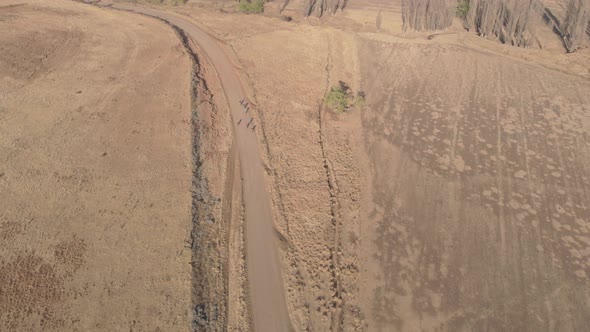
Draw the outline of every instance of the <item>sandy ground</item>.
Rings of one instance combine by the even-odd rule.
[[[539,37],[550,48],[521,50],[465,34],[443,35],[427,41],[426,35],[401,35],[398,5],[382,3],[371,4],[384,10],[381,30],[375,26],[375,8],[356,4],[340,16],[285,22],[276,19],[184,9],[175,10],[207,26],[231,45],[252,85],[264,129],[259,135],[267,143],[266,160],[277,224],[287,240],[284,250],[285,278],[290,316],[296,330],[322,331],[327,330],[411,331],[422,330],[580,330],[590,322],[588,275],[588,197],[583,193],[588,170],[586,134],[588,130],[588,50],[569,56],[553,44],[554,37],[540,29]],[[348,114],[335,114],[321,106],[326,89],[341,80],[368,95],[365,106]]]
[[[367,222],[365,232],[373,251],[367,252],[362,288],[373,313],[370,325],[379,329],[430,330],[441,328],[452,330],[582,330],[590,321],[588,234],[588,154],[586,134],[590,128],[590,85],[588,81],[492,54],[478,53],[464,45],[424,44],[390,41],[390,51],[383,52],[383,41],[365,40],[362,49],[365,54],[381,55],[362,63],[363,70],[369,74],[363,84],[368,91],[384,91],[379,95],[370,95],[363,117],[363,128],[369,175],[363,209]]]
[[[185,247],[191,227],[191,149],[189,60],[173,30],[158,21],[130,14],[110,12],[72,2],[52,1],[20,1],[28,4],[0,8],[0,202],[0,330],[5,331],[172,331],[189,330],[191,314],[191,251]]]
[[[285,300],[278,250],[276,242],[277,238],[272,217],[271,203],[266,184],[264,170],[260,155],[256,128],[258,120],[254,114],[255,105],[248,96],[248,92],[243,85],[229,49],[213,36],[181,16],[168,12],[119,3],[104,4],[119,10],[127,10],[160,18],[179,28],[196,43],[218,75],[226,101],[230,105],[235,139],[235,154],[229,156],[239,158],[243,207],[244,209],[246,266],[249,292],[248,297],[252,314],[253,328],[257,331],[287,331],[292,330]],[[210,314],[203,314],[202,321],[217,320],[208,318]],[[199,238],[194,240],[201,242]],[[199,142],[205,144],[209,142]]]
[[[291,23],[279,18],[276,4],[271,3],[265,16],[237,15],[231,1],[190,0],[186,7],[159,7],[215,36],[231,65],[220,65],[220,57],[207,57],[198,45],[192,45],[200,61],[194,76],[198,94],[193,101],[192,125],[199,138],[192,151],[198,160],[192,186],[179,180],[178,184],[193,192],[193,253],[180,251],[193,267],[192,301],[187,296],[184,309],[194,307],[192,326],[198,330],[260,331],[262,322],[257,314],[284,287],[288,318],[294,331],[580,331],[590,324],[590,198],[587,193],[590,180],[588,135],[590,124],[590,49],[566,56],[549,29],[539,29],[539,40],[544,49],[517,49],[461,32],[459,23],[447,34],[428,39],[428,34],[402,34],[399,0],[352,1],[348,9],[336,16],[302,19],[298,13],[303,1],[292,1],[282,14],[293,16]],[[38,144],[37,156],[13,162],[12,173],[26,165],[35,165],[3,201],[14,211],[33,211],[28,191],[15,206],[15,188],[38,188],[46,177],[37,169],[41,155],[67,147],[61,135],[52,135],[53,145]],[[252,250],[269,251],[269,238],[279,248],[282,284],[260,294],[264,279],[247,280],[252,274]],[[365,103],[344,114],[335,113],[322,103],[327,90],[342,80],[355,92],[365,91]],[[250,111],[258,126],[254,133],[236,124],[232,136],[229,112],[237,120],[241,115],[235,96],[248,96],[256,106]],[[42,248],[54,248],[46,229],[35,228],[26,240],[15,240],[19,225],[6,223],[4,234],[18,247],[33,240]],[[84,239],[84,248],[102,248],[101,253],[84,249],[85,257],[105,255],[101,241],[68,233],[54,231],[73,245]],[[40,256],[37,271],[51,267],[64,250],[27,248]],[[246,205],[268,190],[273,216],[253,212]],[[5,132],[15,132],[28,118],[6,117],[8,98],[3,98],[0,123],[13,119]],[[141,24],[122,28],[137,32],[152,26],[173,35],[163,24],[133,16]],[[59,293],[43,293],[42,298],[53,298],[57,312],[72,315]],[[249,234],[248,222],[273,219],[276,233],[269,227]],[[55,216],[81,215],[88,203],[73,210],[69,203],[54,212]],[[5,266],[16,266],[11,255],[24,249],[2,250]],[[190,155],[190,125],[186,126],[187,136],[179,137]],[[9,173],[0,165],[0,185],[6,185]],[[37,68],[22,60],[16,73]],[[174,206],[187,206],[186,217],[190,218],[190,197]],[[127,14],[110,12],[104,17],[114,20]],[[23,301],[35,308],[47,308],[45,303]],[[174,89],[176,103],[187,95]],[[561,0],[549,4],[559,14]],[[85,126],[74,125],[67,132],[76,133]],[[190,160],[185,164],[186,178],[190,179]],[[164,73],[179,76],[178,66]],[[148,241],[150,233],[134,240]],[[167,310],[179,308],[159,302]],[[86,286],[98,296],[97,286]],[[13,324],[23,319],[2,319]],[[104,226],[93,233],[105,234]],[[103,259],[97,266],[110,266]],[[49,91],[35,86],[33,91]],[[9,317],[24,317],[18,312]]]

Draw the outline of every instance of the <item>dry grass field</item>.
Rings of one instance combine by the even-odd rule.
[[[65,1],[37,1],[0,8],[0,209],[0,331],[55,331],[188,330],[190,320],[191,286],[190,251],[185,248],[191,225],[190,212],[191,146],[189,76],[184,74],[191,67],[183,47],[172,30],[160,22],[135,15],[103,11],[93,7]]]
[[[446,33],[402,33],[401,0],[352,0],[343,12],[322,17],[301,17],[304,1],[292,0],[280,14],[281,2],[269,2],[263,15],[239,14],[233,1],[190,0],[185,6],[151,6],[189,22],[213,35],[232,63],[249,98],[265,172],[288,311],[293,331],[583,331],[590,325],[590,48],[569,55],[550,27],[539,25],[535,47],[519,49],[465,32],[457,19]],[[191,62],[183,46],[170,26],[145,16],[64,1],[34,1],[26,5],[0,7],[0,39],[0,239],[0,330],[151,330],[266,331],[265,327],[253,326],[247,265],[244,176],[235,139],[240,119],[230,118],[229,100],[206,52],[193,42],[200,63],[197,78],[197,108],[190,98]],[[324,98],[341,81],[367,97],[344,112],[335,112]],[[204,211],[193,199],[196,179],[207,191]],[[558,18],[564,17],[563,0],[545,2]],[[185,246],[191,232],[201,235],[192,253]],[[203,176],[191,174],[196,152]],[[191,110],[197,110],[199,125],[191,121]],[[199,142],[192,140],[191,129],[201,133]],[[194,325],[195,314],[203,325]]]
[[[400,21],[383,19],[381,32],[374,29],[375,6],[393,17],[399,17],[399,6],[375,3],[365,6],[354,2],[341,16],[284,22],[275,19],[233,15],[231,26],[220,16],[189,9],[176,10],[211,29],[230,44],[253,88],[264,125],[260,140],[267,143],[267,162],[273,191],[277,226],[289,241],[284,247],[285,280],[292,320],[296,330],[456,331],[461,330],[582,330],[590,321],[588,278],[588,197],[584,194],[588,181],[588,150],[586,138],[590,117],[588,50],[567,56],[548,28],[538,29],[547,49],[518,49],[460,33],[427,40],[424,35],[402,35]],[[327,89],[341,80],[366,93],[366,105],[347,114],[336,114],[321,105]]]

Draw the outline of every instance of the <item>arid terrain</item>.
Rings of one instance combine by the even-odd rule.
[[[185,248],[191,229],[191,176],[190,75],[190,61],[174,31],[160,22],[136,15],[103,11],[93,7],[65,1],[37,1],[11,6],[3,2],[0,10],[0,210],[0,331],[54,331],[189,330],[191,313],[191,251]]]
[[[0,330],[14,331],[496,331],[585,331],[590,322],[590,47],[569,54],[550,24],[538,18],[533,45],[524,49],[466,32],[457,18],[445,32],[402,32],[401,0],[351,0],[342,12],[304,18],[305,0],[268,2],[262,15],[237,13],[235,1],[136,1],[101,1],[92,5],[66,0],[12,0],[0,3],[0,159]],[[326,95],[341,82],[362,99],[341,113],[330,106]],[[557,22],[565,18],[564,0],[544,1]]]

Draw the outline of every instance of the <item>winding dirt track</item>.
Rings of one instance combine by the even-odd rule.
[[[124,4],[112,4],[113,8],[131,11],[163,19],[181,29],[202,48],[209,58],[219,76],[232,113],[243,183],[243,197],[245,206],[247,265],[254,329],[256,331],[271,331],[275,332],[292,330],[286,304],[276,243],[276,237],[272,220],[270,197],[266,189],[263,163],[259,152],[257,137],[253,130],[245,127],[251,118],[250,113],[245,114],[239,100],[247,98],[236,69],[223,49],[214,38],[190,22],[172,14],[148,8]],[[242,118],[241,125],[236,123]],[[253,121],[250,128],[257,123]]]

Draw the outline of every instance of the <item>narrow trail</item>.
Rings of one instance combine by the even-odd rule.
[[[285,299],[276,235],[273,226],[270,196],[266,189],[264,167],[259,150],[257,136],[252,127],[257,124],[258,120],[251,117],[252,112],[244,113],[240,100],[248,98],[237,71],[230,58],[216,39],[189,21],[168,12],[128,4],[114,3],[111,8],[130,11],[164,20],[173,26],[181,30],[201,47],[216,71],[223,87],[226,98],[231,110],[242,179],[246,226],[246,261],[249,284],[251,309],[255,331],[269,331],[276,332],[292,330]],[[247,128],[249,121],[252,125]]]
[[[323,115],[325,100],[322,99],[318,111],[319,139],[326,176],[330,197],[331,221],[333,225],[333,246],[331,249],[331,263],[330,267],[332,276],[332,282],[331,289],[334,295],[332,296],[331,305],[334,309],[331,319],[330,330],[335,332],[342,330],[343,316],[343,302],[341,284],[339,275],[340,265],[340,233],[341,215],[339,198],[339,191],[334,169],[333,164],[327,154],[325,146],[324,129],[325,124]],[[326,84],[324,96],[329,92],[331,80],[332,58],[332,44],[328,38],[328,53],[326,63]]]

